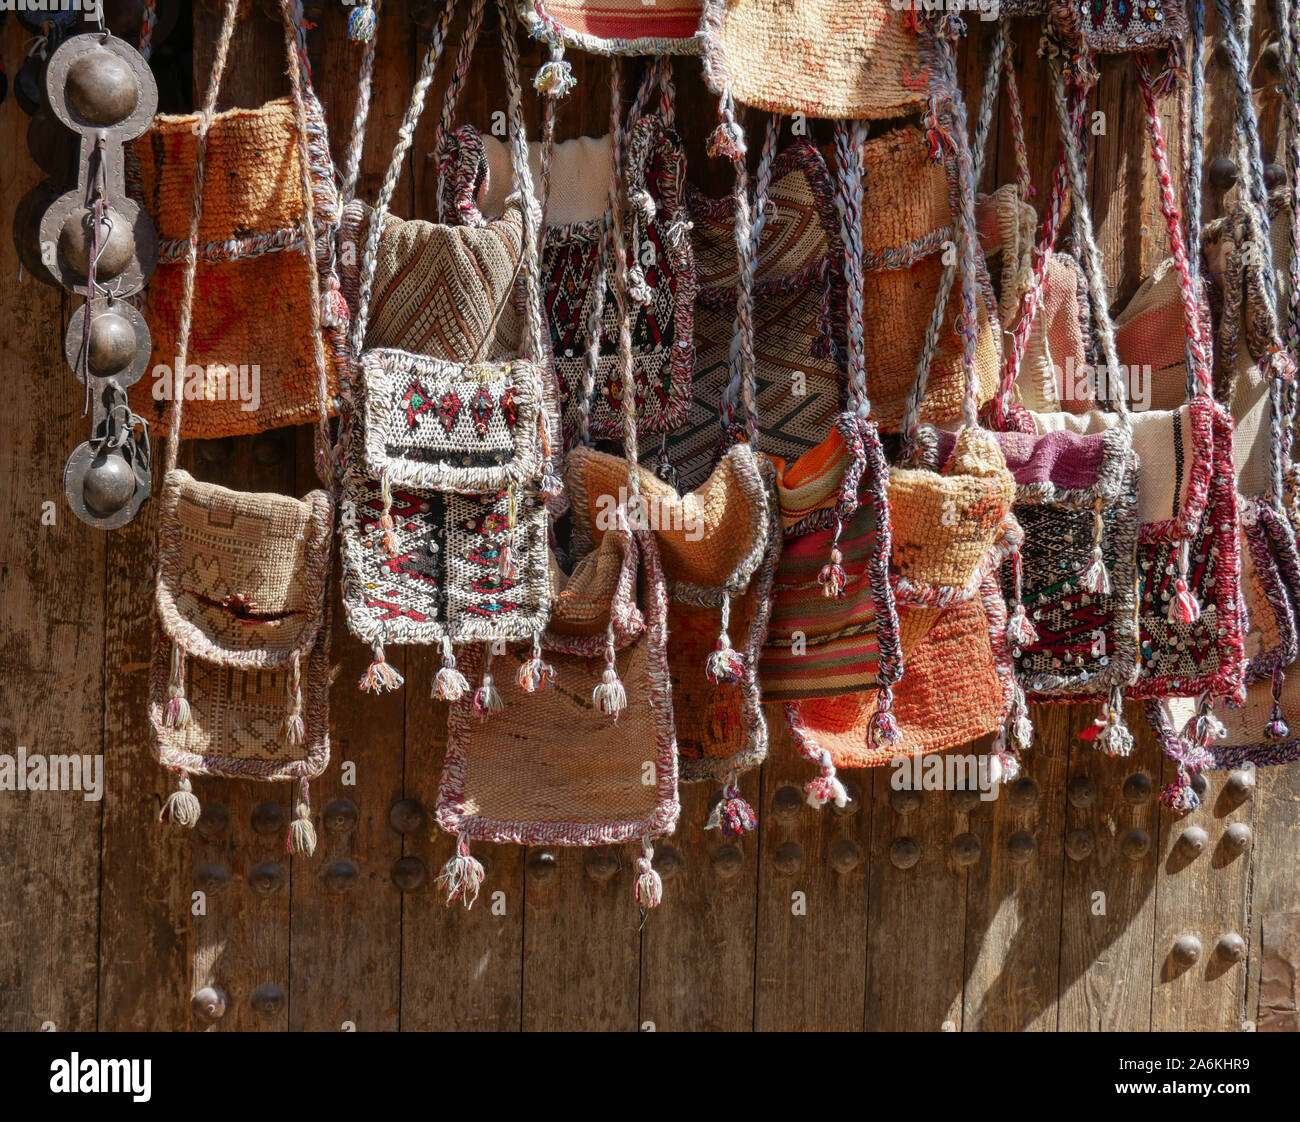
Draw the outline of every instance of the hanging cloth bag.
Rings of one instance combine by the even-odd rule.
[[[333,244],[341,213],[324,112],[312,88],[300,2],[294,4],[295,40],[289,66],[297,71],[292,94],[253,109],[237,108],[218,113],[207,124],[204,160],[198,159],[198,115],[157,115],[151,129],[130,145],[127,161],[128,190],[145,207],[159,232],[158,267],[147,289],[144,311],[152,339],[151,378],[140,379],[130,391],[131,408],[154,423],[163,424],[169,399],[183,393],[186,400],[181,438],[218,438],[313,422],[317,412],[315,334],[300,328],[315,313],[325,334],[325,364],[329,405],[332,412],[346,355],[347,312],[334,270]],[[193,309],[189,315],[184,367],[177,365],[191,222],[191,202],[196,190],[203,194]],[[302,215],[311,212],[314,225],[305,228]],[[313,269],[320,286],[319,297],[312,289]]]
[[[178,789],[165,801],[160,817],[185,827],[196,825],[201,808],[188,779],[192,775],[298,781],[298,799],[287,842],[289,852],[313,853],[317,839],[310,817],[308,782],[323,771],[329,759],[329,617],[327,591],[335,506],[329,490],[317,490],[301,500],[282,495],[244,493],[196,480],[177,466],[184,402],[177,397],[170,412],[159,526],[156,599],[157,617],[150,673],[149,715],[159,762],[180,774]],[[239,4],[228,0],[203,109],[196,119],[190,226],[182,273],[177,350],[182,367],[187,356],[197,284],[208,137]],[[305,251],[311,299],[304,316],[315,355],[316,467],[327,487],[333,487],[334,457],[328,426],[329,371],[320,324],[320,283],[314,255]],[[299,150],[300,185],[308,201],[299,231],[309,248],[315,217],[311,203],[300,11],[292,0],[281,0]]]

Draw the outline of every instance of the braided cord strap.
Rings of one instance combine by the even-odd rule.
[[[837,166],[836,198],[841,240],[845,253],[847,371],[849,379],[847,402],[849,412],[865,420],[871,412],[866,375],[864,325],[864,273],[862,244],[863,180],[865,172],[862,151],[866,138],[866,124],[856,121],[836,121],[834,134]]]
[[[477,39],[481,29],[485,13],[485,0],[472,0],[465,29],[457,54],[430,149],[439,171],[438,199],[443,198],[442,168],[447,140],[453,130],[459,98],[466,83]]]
[[[371,0],[371,18],[374,24],[370,35],[364,40],[358,74],[357,97],[346,152],[341,188],[342,203],[346,204],[354,198],[364,147],[365,132],[370,110],[377,43],[377,24],[383,0]]]
[[[1283,95],[1282,102],[1286,127],[1286,168],[1288,177],[1291,217],[1289,233],[1288,302],[1286,337],[1293,357],[1300,361],[1300,6],[1293,0],[1279,0],[1278,17],[1283,53]]]
[[[1127,389],[1119,361],[1100,250],[1096,242],[1087,192],[1085,161],[1079,137],[1075,130],[1066,90],[1065,55],[1067,48],[1053,35],[1044,38],[1051,76],[1052,98],[1064,144],[1065,162],[1070,191],[1074,224],[1091,301],[1095,327],[1106,371],[1105,387],[1098,387],[1099,397],[1111,403],[1125,427],[1132,428],[1127,399]],[[1095,76],[1090,54],[1085,53],[1083,70]],[[1086,88],[1081,81],[1080,93],[1086,97]]]
[[[175,392],[175,383],[184,376],[192,321],[194,294],[197,270],[199,229],[201,220],[207,144],[221,82],[227,63],[239,6],[239,0],[226,0],[205,99],[197,124],[196,149],[192,196],[191,221],[183,261],[181,304],[178,320],[176,361],[165,456],[165,470],[169,472],[177,467],[183,405],[183,392]]]
[[[1188,104],[1185,117],[1184,164],[1184,194],[1186,214],[1186,232],[1189,248],[1189,263],[1195,292],[1199,295],[1204,290],[1201,269],[1201,231],[1203,219],[1203,190],[1202,173],[1204,157],[1205,63],[1205,0],[1191,0],[1189,7],[1190,37]],[[1190,347],[1186,356],[1187,374],[1187,396],[1189,400],[1196,392],[1198,374]],[[1211,325],[1207,322],[1202,326],[1208,333]]]
[[[398,131],[398,140],[394,149],[371,216],[358,282],[357,311],[352,322],[351,347],[354,362],[359,363],[368,326],[369,308],[377,262],[380,233],[399,180],[404,162],[413,140],[415,128],[422,113],[428,90],[433,81],[444,48],[447,30],[456,0],[445,0],[445,5],[431,31],[429,40],[405,115]]]

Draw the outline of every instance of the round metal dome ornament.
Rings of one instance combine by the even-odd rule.
[[[132,46],[108,33],[92,32],[67,38],[50,57],[46,70],[46,91],[51,107],[67,126],[84,135],[90,130],[107,129],[117,143],[133,139],[146,131],[157,111],[157,86],[147,62]]]
[[[127,446],[116,448],[106,446],[96,450],[95,443],[88,441],[79,445],[67,462],[64,473],[65,498],[73,511],[81,520],[94,527],[105,530],[116,529],[130,522],[138,513],[151,491],[151,478],[147,463],[141,464]]]
[[[96,302],[91,322],[88,351],[85,345],[85,303],[78,307],[71,316],[65,336],[65,358],[79,380],[84,382],[84,372],[87,367],[94,378],[111,378],[121,386],[128,387],[138,381],[147,370],[151,353],[151,337],[143,314],[127,301],[109,299],[105,302]]]

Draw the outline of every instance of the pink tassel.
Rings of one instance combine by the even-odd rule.
[[[479,716],[485,718],[504,709],[504,702],[499,692],[494,685],[491,674],[485,673],[482,678],[481,683],[473,698],[473,708]]]
[[[1099,546],[1094,546],[1091,561],[1081,577],[1081,585],[1088,592],[1095,595],[1109,596],[1112,592],[1112,584],[1109,572],[1105,565],[1102,551]]]
[[[829,563],[821,568],[818,576],[818,580],[826,597],[836,599],[843,597],[847,582],[846,576],[842,563],[842,553],[837,547],[833,547],[830,552],[830,558]]]
[[[191,710],[184,691],[184,654],[179,646],[173,641],[172,650],[171,670],[168,689],[169,698],[165,707],[163,720],[166,727],[173,728],[186,728],[191,722]]]
[[[882,747],[895,744],[901,740],[901,732],[892,711],[893,698],[892,689],[888,686],[882,686],[878,706],[869,723],[869,734],[872,742],[877,746]]]
[[[459,899],[467,910],[476,900],[485,876],[485,870],[481,862],[471,855],[466,834],[461,833],[458,838],[456,855],[449,859],[438,879],[438,885],[447,892],[445,903],[449,906]]]
[[[741,654],[731,647],[729,638],[724,631],[719,637],[715,649],[708,657],[706,664],[706,676],[714,686],[725,684],[734,685],[742,681],[745,673],[745,661]]]
[[[740,794],[733,774],[724,786],[721,797],[714,806],[706,822],[705,829],[720,829],[724,836],[735,838],[751,832],[757,828],[757,817],[752,807]]]
[[[1201,606],[1195,595],[1190,591],[1184,578],[1180,576],[1175,582],[1175,594],[1168,607],[1168,618],[1171,623],[1193,624],[1199,619],[1201,612]]]
[[[1190,813],[1200,807],[1201,801],[1192,784],[1191,777],[1185,765],[1180,764],[1177,779],[1161,790],[1160,801],[1171,810],[1178,814]]]
[[[498,564],[498,572],[501,580],[513,580],[517,578],[517,570],[513,558],[510,542],[506,541],[501,547]]]
[[[649,910],[660,905],[662,901],[663,889],[662,880],[659,873],[652,868],[654,850],[648,839],[643,839],[642,855],[636,859],[635,865],[638,874],[635,884],[634,895],[637,905],[642,909],[644,922]]]
[[[1007,628],[1007,642],[1013,649],[1022,650],[1034,646],[1038,641],[1038,635],[1023,604],[1017,601],[1009,618]]]
[[[735,162],[745,154],[746,149],[743,130],[739,124],[734,121],[722,121],[713,131],[708,138],[706,145],[707,154],[713,158],[723,158]]]

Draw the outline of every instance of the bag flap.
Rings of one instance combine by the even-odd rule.
[[[541,394],[541,371],[535,364],[521,359],[465,365],[389,348],[367,350],[362,356],[366,460],[371,472],[402,486],[473,493],[497,490],[532,477],[538,470],[538,422]]]
[[[649,470],[638,466],[641,494],[667,580],[704,590],[723,590],[734,596],[744,591],[763,556],[769,529],[768,501],[758,464],[758,456],[748,444],[737,444],[730,448],[701,486],[683,496]],[[627,502],[628,461],[581,446],[571,451],[564,473],[573,505],[576,541],[595,543],[616,524],[617,511]]]
[[[552,554],[552,615],[542,642],[546,648],[593,656],[604,652],[608,630],[612,624],[614,645],[617,650],[640,636],[645,630],[645,617],[636,604],[639,552],[631,532],[621,526],[606,534],[596,547],[580,559],[569,574],[562,573]]]
[[[1195,534],[1206,506],[1210,475],[1214,467],[1213,416],[1216,407],[1207,398],[1200,396],[1176,410],[1132,413],[1132,447],[1140,459],[1138,509],[1142,540],[1166,540]],[[1094,409],[1084,414],[1058,413],[1033,415],[1040,432],[1069,431],[1080,434],[1098,433],[1119,425],[1119,415]]]
[[[901,603],[945,604],[972,597],[1012,527],[1019,531],[1010,513],[1017,489],[998,442],[990,432],[967,428],[958,434],[950,460],[942,473],[919,469],[895,468],[890,471],[889,494],[892,540],[892,564],[897,573],[896,590]]]
[[[1188,25],[1184,2],[1177,0],[1052,0],[1052,12],[1059,26],[1068,35],[1083,42],[1089,49],[1102,53],[1118,53],[1172,46],[1188,34]]]
[[[313,491],[303,501],[279,494],[235,492],[215,484],[199,482],[182,470],[169,471],[162,485],[156,601],[164,632],[191,657],[247,669],[284,666],[311,647],[322,624],[332,535],[333,501],[325,491]]]
[[[696,54],[699,48],[699,31],[703,4],[702,0],[608,0],[526,0],[519,5],[520,19],[535,37],[558,40],[581,50],[598,54],[635,55]]]
[[[828,523],[839,500],[843,479],[852,459],[843,436],[835,427],[823,441],[790,464],[774,458],[783,529],[787,537],[795,536]]]

